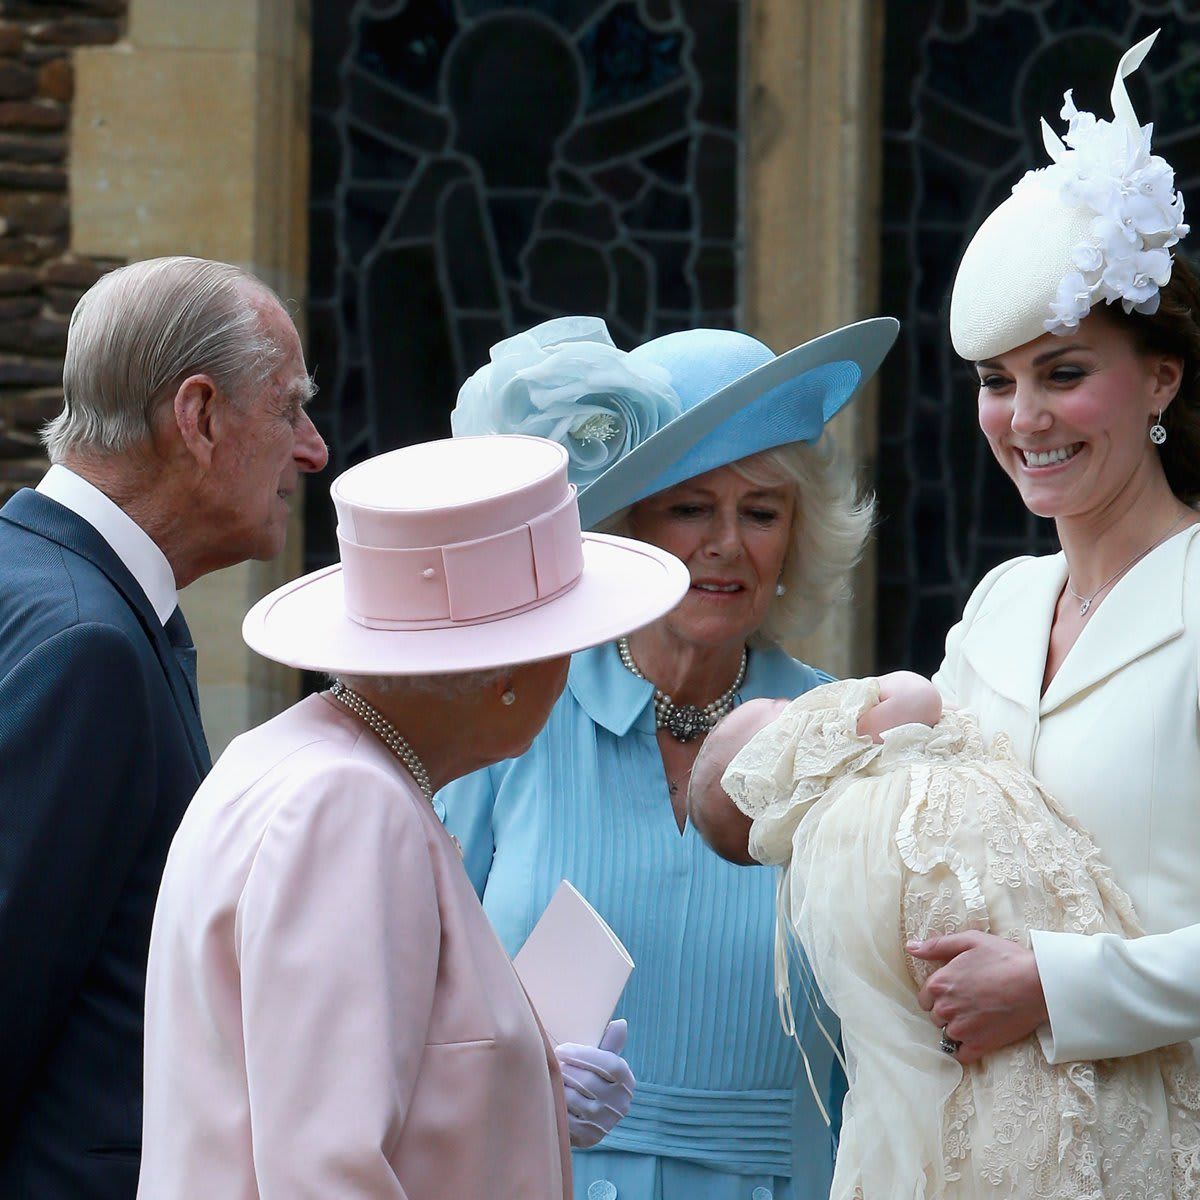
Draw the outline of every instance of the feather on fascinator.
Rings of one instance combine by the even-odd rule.
[[[995,357],[1047,333],[1070,334],[1097,303],[1120,303],[1126,312],[1155,313],[1160,289],[1170,280],[1172,261],[1169,249],[1187,234],[1182,196],[1175,190],[1173,168],[1161,157],[1151,153],[1152,125],[1140,126],[1123,81],[1142,64],[1157,36],[1157,31],[1122,55],[1111,92],[1113,120],[1101,120],[1076,108],[1068,90],[1060,116],[1069,124],[1061,140],[1043,118],[1041,134],[1052,164],[1024,175],[1008,198],[983,223],[966,250],[955,281],[951,303],[951,339],[957,353],[969,361]]]

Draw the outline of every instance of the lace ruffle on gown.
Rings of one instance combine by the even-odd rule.
[[[783,865],[778,918],[804,945],[820,990],[841,1019],[851,1089],[846,1104],[831,1200],[927,1200],[1012,1197],[1024,1200],[1139,1200],[1200,1197],[1200,1074],[1188,1045],[1125,1058],[1050,1066],[1034,1036],[965,1068],[938,1050],[938,1033],[916,1001],[917,990],[932,968],[903,953],[906,939],[975,928],[1029,945],[1028,930],[1141,934],[1130,900],[1117,886],[1091,840],[1014,760],[1004,738],[987,747],[969,716],[949,710],[936,728],[905,726],[887,733],[881,746],[855,734],[859,715],[879,699],[874,680],[852,680],[817,688],[798,699],[742,749],[723,776],[726,790],[753,820],[749,849],[761,863]]]

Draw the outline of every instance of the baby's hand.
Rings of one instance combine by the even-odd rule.
[[[934,727],[942,717],[942,704],[940,694],[929,680],[917,674],[902,671],[880,676],[877,681],[880,689],[880,702],[862,715],[859,720],[857,730],[860,736],[870,736],[876,742],[882,741],[881,733],[904,724],[922,724]]]

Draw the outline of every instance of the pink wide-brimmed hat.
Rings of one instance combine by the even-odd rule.
[[[574,488],[567,480],[568,455],[558,444],[535,436],[496,435],[429,442],[383,454],[348,470],[335,480],[330,490],[337,512],[341,563],[294,580],[257,602],[244,619],[243,638],[259,654],[294,667],[350,675],[426,675],[478,670],[552,658],[617,638],[662,616],[680,602],[690,583],[687,568],[669,552],[626,538],[582,533]]]

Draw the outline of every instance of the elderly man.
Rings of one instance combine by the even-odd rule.
[[[40,1200],[133,1200],[140,1156],[143,992],[150,922],[167,849],[184,810],[211,764],[197,705],[194,651],[176,592],[210,570],[281,552],[299,474],[321,470],[328,454],[303,406],[313,391],[294,324],[267,286],[235,267],[190,257],[133,263],[104,277],[81,299],[72,317],[64,370],[64,408],[43,435],[53,464],[36,490],[21,490],[0,511],[0,1052],[0,1196]]]

